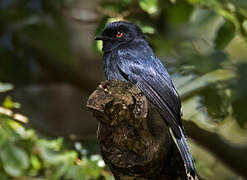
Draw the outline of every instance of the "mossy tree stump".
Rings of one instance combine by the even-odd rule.
[[[101,153],[106,164],[110,169],[116,180],[163,180],[186,179],[183,163],[179,154],[167,131],[164,121],[161,119],[149,104],[147,100],[137,87],[127,82],[117,81],[104,81],[99,86],[90,96],[87,102],[87,107],[91,109],[94,115],[98,120],[99,124],[98,125],[97,136],[99,141]]]

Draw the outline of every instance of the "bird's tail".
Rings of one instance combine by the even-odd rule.
[[[184,135],[183,130],[179,127],[181,134],[181,138],[177,138],[172,131],[172,129],[170,129],[170,131],[172,134],[173,139],[180,153],[183,160],[186,171],[187,177],[188,180],[198,180],[194,166],[192,157],[191,156],[189,148],[187,143],[186,138]]]

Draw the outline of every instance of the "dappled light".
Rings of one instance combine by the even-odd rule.
[[[114,180],[112,174],[101,156],[96,133],[98,123],[86,106],[87,99],[91,94],[105,78],[102,62],[102,41],[94,41],[94,37],[102,32],[108,23],[121,20],[135,23],[141,28],[148,43],[169,72],[181,99],[183,114],[182,118],[197,173],[201,179],[214,180],[242,180],[247,179],[247,80],[247,0],[230,0],[226,1],[214,0],[102,0],[1,0],[0,5],[0,144],[0,179],[37,179]],[[118,34],[119,39],[124,34]]]

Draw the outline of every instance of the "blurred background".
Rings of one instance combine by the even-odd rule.
[[[247,6],[247,0],[90,0],[0,0],[0,155],[0,180],[17,179],[32,179],[76,179],[80,180],[99,179],[113,180],[99,154],[96,136],[97,122],[85,105],[87,99],[101,81],[105,79],[102,67],[102,44],[93,40],[95,35],[100,33],[107,23],[118,20],[126,20],[139,24],[146,36],[147,40],[170,73],[181,96],[183,105],[183,118],[196,168],[200,176],[208,180],[240,180],[247,179]]]

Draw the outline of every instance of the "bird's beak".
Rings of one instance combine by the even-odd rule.
[[[94,40],[105,40],[106,38],[104,36],[98,35],[99,36],[95,36]]]
[[[97,35],[99,36],[95,36],[94,40],[112,40],[112,38],[101,35]]]

